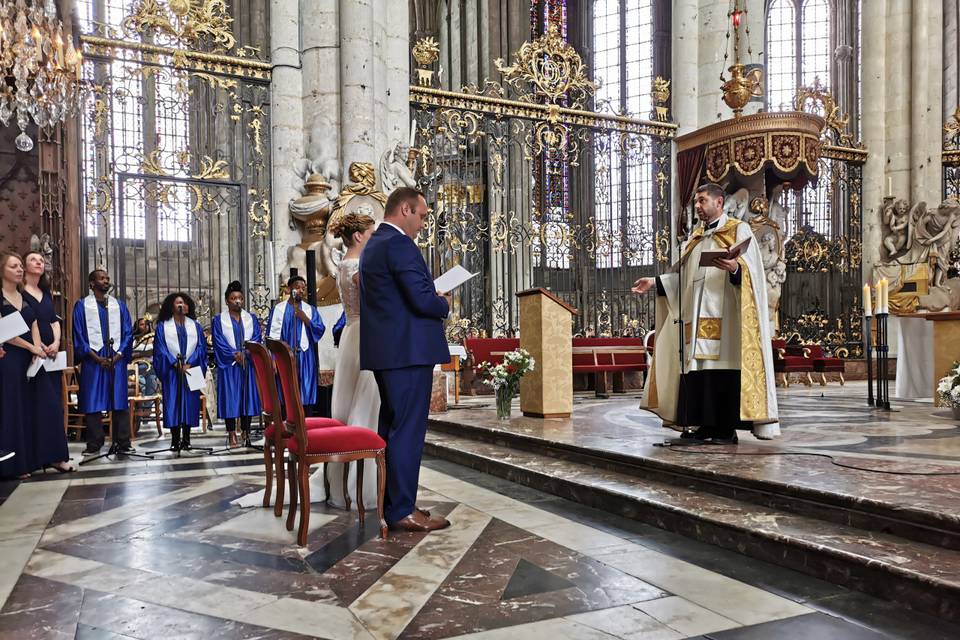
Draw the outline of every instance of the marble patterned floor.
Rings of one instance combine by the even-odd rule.
[[[99,461],[72,475],[46,474],[21,483],[0,484],[0,638],[201,638],[205,640],[225,638],[436,638],[663,639],[706,637],[719,639],[776,638],[958,638],[960,627],[813,578],[595,510],[439,460],[428,460],[421,474],[420,504],[452,519],[451,529],[429,534],[393,534],[388,541],[379,541],[372,521],[361,531],[354,514],[314,504],[308,545],[301,549],[270,510],[238,508],[230,502],[263,486],[259,454],[153,461]],[[218,445],[223,433],[205,439]],[[146,439],[139,447],[163,445]]]
[[[949,522],[954,527],[960,527],[960,425],[947,410],[925,402],[895,402],[892,411],[873,409],[866,406],[866,387],[864,382],[778,389],[782,436],[774,441],[761,441],[742,431],[738,447],[658,447],[660,443],[678,434],[663,427],[659,417],[638,407],[639,393],[616,396],[606,401],[579,395],[571,418],[546,420],[521,416],[515,400],[514,417],[508,422],[497,420],[489,398],[467,398],[460,406],[431,418],[452,428],[444,431],[455,434],[462,425],[492,433],[513,434],[538,441],[585,449],[626,459],[633,457],[693,468],[707,472],[836,495],[856,501],[872,501]]]

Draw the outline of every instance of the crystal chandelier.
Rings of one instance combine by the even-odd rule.
[[[15,114],[20,133],[15,140],[16,147],[22,151],[30,151],[35,144],[25,132],[31,118],[41,128],[52,128],[77,113],[81,101],[82,85],[82,57],[70,41],[65,47],[62,22],[57,18],[55,0],[0,0],[0,123],[6,126]]]

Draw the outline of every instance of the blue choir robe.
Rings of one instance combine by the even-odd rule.
[[[271,311],[267,324],[269,338],[282,340],[290,346],[294,353],[297,364],[301,393],[301,401],[304,406],[315,405],[318,385],[318,364],[317,343],[323,336],[325,327],[317,309],[305,302],[300,302],[301,307],[310,320],[309,324],[305,323],[294,315],[294,309],[286,300],[276,304]]]
[[[164,427],[169,428],[185,425],[194,427],[199,425],[200,413],[200,391],[191,391],[185,379],[176,367],[178,355],[182,354],[185,362],[193,368],[199,367],[206,374],[206,342],[202,326],[195,320],[188,317],[183,325],[179,325],[172,319],[157,324],[154,343],[153,365],[162,387],[163,403],[163,419]]]
[[[245,341],[262,342],[262,332],[258,318],[242,309],[240,321],[234,320],[228,311],[223,312],[214,318],[211,326],[214,357],[217,367],[217,409],[219,418],[226,419],[260,415],[261,405],[253,367],[247,357],[245,366],[238,365],[234,357],[235,353],[242,352],[247,355],[244,346]]]
[[[86,298],[76,301],[73,312],[73,336],[74,360],[79,366],[78,410],[83,413],[128,410],[128,396],[127,365],[131,362],[133,354],[133,335],[131,318],[124,303],[111,296],[106,297],[106,307],[99,305],[94,295],[90,293]],[[102,357],[108,357],[120,352],[123,356],[112,370],[101,367],[91,356],[91,351]]]

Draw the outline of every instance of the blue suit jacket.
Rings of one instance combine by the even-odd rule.
[[[445,363],[451,360],[442,322],[449,312],[447,301],[438,295],[423,257],[413,240],[389,225],[382,223],[370,238],[361,255],[360,262],[361,323],[360,336],[360,365],[363,370],[384,370]]]

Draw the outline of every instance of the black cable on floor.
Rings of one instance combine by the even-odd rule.
[[[822,453],[795,451],[773,452],[735,452],[723,451],[693,450],[686,448],[681,448],[666,444],[663,449],[685,453],[750,456],[787,456],[791,455],[802,456],[820,457],[829,459],[832,464],[839,467],[849,469],[881,474],[908,476],[947,476],[960,475],[960,471],[954,472],[901,472],[867,468],[850,465],[838,462],[832,455]],[[705,444],[693,446],[701,446],[709,448],[716,445]],[[683,445],[688,447],[691,445]]]

